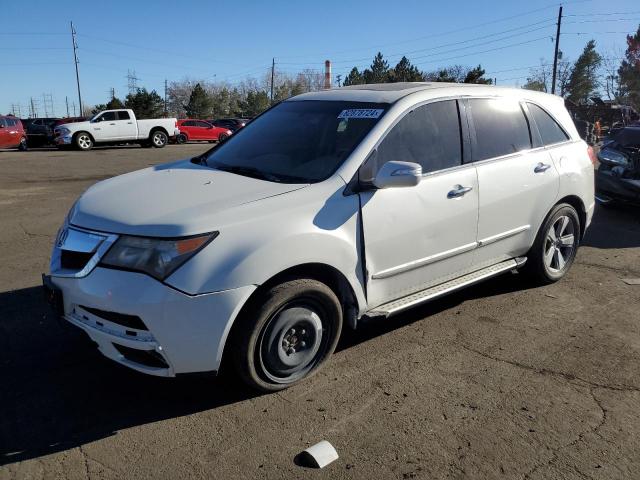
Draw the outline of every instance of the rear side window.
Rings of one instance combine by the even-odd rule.
[[[129,120],[130,118],[130,116],[128,112],[126,111],[118,111],[118,120]]]
[[[531,138],[528,123],[519,103],[512,99],[470,99],[469,104],[475,130],[475,142],[472,154],[474,161],[478,161],[511,154],[531,148]]]
[[[195,126],[195,122],[193,121],[186,121],[182,123],[182,126],[186,126],[187,127],[191,126]]]
[[[549,145],[562,142],[569,140],[569,137],[554,119],[550,115],[537,105],[531,103],[527,103],[527,107],[533,118],[536,124],[544,145]]]
[[[418,163],[422,166],[423,174],[462,165],[462,150],[459,115],[456,100],[449,100],[421,106],[408,113],[399,121],[387,135],[378,147],[375,160],[378,167],[389,161],[402,161]]]
[[[13,119],[8,118],[7,117],[6,122],[8,126],[13,126],[17,125],[17,121]]]
[[[210,125],[206,122],[202,121],[199,121],[195,123],[198,127],[205,128],[209,128]]]

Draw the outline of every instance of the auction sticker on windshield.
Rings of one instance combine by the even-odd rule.
[[[384,111],[383,109],[345,109],[338,115],[338,119],[348,118],[352,118],[371,119],[379,118]]]

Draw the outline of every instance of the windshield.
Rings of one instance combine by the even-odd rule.
[[[290,101],[281,103],[249,123],[208,155],[204,160],[209,167],[244,175],[282,183],[314,183],[324,180],[334,173],[386,111],[388,104],[380,103],[329,101]]]

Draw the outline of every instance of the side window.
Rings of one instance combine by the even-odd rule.
[[[475,130],[475,147],[472,152],[473,160],[477,161],[506,155],[531,148],[531,138],[528,123],[519,102],[509,99],[495,99],[470,99],[469,104]]]
[[[110,111],[112,112],[107,112],[103,113],[101,117],[101,121],[115,121],[116,119],[116,112]]]
[[[117,112],[118,120],[129,120],[130,118],[130,116],[128,112],[126,111],[119,111]]]
[[[423,174],[461,165],[462,161],[462,148],[459,116],[456,100],[448,100],[420,106],[407,114],[393,127],[378,147],[376,157],[376,163],[378,167],[389,161],[404,161],[417,163],[422,165]]]
[[[193,121],[185,121],[184,123],[183,121],[183,126],[188,127],[194,126],[195,124],[195,122]]]
[[[545,111],[537,105],[531,103],[527,103],[527,107],[537,126],[544,145],[549,145],[562,142],[569,140],[568,136],[555,120]]]
[[[5,120],[6,119],[0,118],[0,119],[0,126],[4,127],[8,125],[7,124]]]
[[[210,125],[206,122],[202,121],[199,121],[195,123],[198,125],[196,126],[204,128],[209,128]]]

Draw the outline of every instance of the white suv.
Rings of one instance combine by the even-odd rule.
[[[332,354],[344,325],[354,329],[367,317],[392,315],[439,296],[502,273],[522,269],[543,283],[558,281],[570,267],[594,210],[593,154],[578,135],[560,97],[528,91],[484,86],[435,83],[399,83],[357,86],[300,95],[272,107],[224,143],[197,158],[149,168],[100,182],[88,189],[72,207],[53,247],[50,276],[43,277],[51,301],[66,320],[86,331],[105,356],[144,373],[169,376],[191,372],[218,371],[224,355],[249,385],[264,390],[282,389],[315,372]]]

